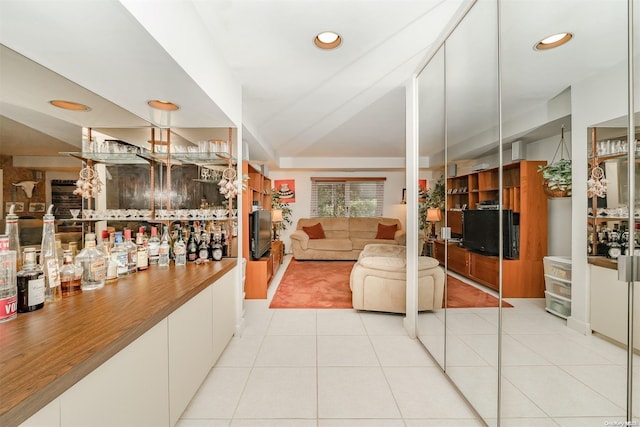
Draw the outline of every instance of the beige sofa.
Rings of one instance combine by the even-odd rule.
[[[352,292],[353,309],[385,312],[406,313],[406,250],[404,246],[378,244],[372,244],[366,246],[352,270],[350,278],[350,285]],[[422,256],[418,258],[418,311],[439,309],[443,306],[444,284],[444,272],[436,259]]]
[[[373,217],[365,218],[303,218],[298,221],[296,229],[290,236],[293,255],[296,260],[357,260],[360,253],[367,244],[378,243],[383,243],[395,245],[405,245],[406,235],[399,220],[395,218]],[[389,225],[398,224],[393,240],[385,239],[376,239],[379,224]],[[303,231],[303,227],[310,227],[321,223],[326,239],[310,239],[308,234]]]

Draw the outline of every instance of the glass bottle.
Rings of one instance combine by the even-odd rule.
[[[100,251],[96,248],[95,234],[91,233],[87,233],[85,236],[85,248],[78,254],[77,258],[83,269],[81,283],[81,290],[92,290],[101,288],[104,286],[106,269],[104,253]]]
[[[77,294],[81,292],[81,274],[77,275],[77,269],[73,262],[72,251],[68,249],[64,251],[63,258],[64,256],[63,265],[60,270],[62,296],[65,297]]]
[[[111,253],[111,259],[115,262],[116,266],[116,273],[118,277],[126,276],[129,274],[128,261],[128,252],[124,245],[123,237],[121,232],[116,232],[115,237],[114,246]]]
[[[16,252],[10,249],[10,239],[8,235],[0,235],[0,323],[7,322],[17,317],[17,295],[16,272]]]
[[[62,297],[60,286],[60,282],[58,258],[55,239],[55,226],[54,224],[55,218],[52,213],[53,205],[50,205],[47,213],[43,218],[43,230],[41,248],[41,262],[43,270],[45,274],[45,300],[49,302],[59,301]]]
[[[177,235],[177,239],[174,244],[173,250],[174,252],[174,261],[176,266],[181,266],[186,265],[186,255],[187,250],[186,245],[183,239],[182,232],[183,231],[179,230]]]
[[[209,255],[208,244],[207,246],[206,236],[202,234],[198,251],[198,257],[201,262],[207,260]]]
[[[128,254],[128,273],[131,274],[135,273],[137,270],[137,246],[133,243],[132,239],[131,230],[126,228],[124,231],[124,247]]]
[[[151,235],[148,241],[148,248],[149,264],[154,265],[158,264],[159,258],[159,254],[160,240],[157,235],[157,227],[151,227]]]
[[[168,267],[170,260],[170,248],[168,232],[168,227],[164,225],[163,230],[163,234],[158,249],[158,265],[162,267]]]
[[[22,267],[21,252],[19,235],[18,216],[14,213],[14,209],[15,205],[12,204],[10,208],[9,212],[6,216],[5,230],[5,234],[8,235],[9,241],[9,250],[15,251],[16,257],[17,257],[16,264],[16,270],[14,271],[19,271]]]
[[[110,233],[107,229],[103,229],[102,234],[101,243],[96,247],[104,254],[105,258],[106,271],[105,274],[105,282],[109,282],[117,279],[117,269],[118,263],[111,257],[112,249],[112,245]]]
[[[136,267],[138,271],[142,271],[147,269],[149,264],[148,261],[148,247],[145,241],[143,232],[138,232],[136,236],[136,246],[137,250]]]
[[[186,248],[187,252],[187,262],[195,262],[198,258],[198,254],[199,250],[197,241],[196,240],[196,234],[193,226],[191,226]]]
[[[45,299],[45,280],[43,270],[37,265],[35,248],[25,248],[23,252],[23,269],[17,273],[17,312],[22,313],[31,312],[43,308]]]

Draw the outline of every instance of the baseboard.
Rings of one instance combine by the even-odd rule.
[[[570,316],[567,320],[567,327],[576,331],[584,335],[591,335],[592,331],[592,330],[589,323],[578,320]]]

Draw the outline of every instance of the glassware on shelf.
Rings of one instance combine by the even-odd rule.
[[[80,209],[69,209],[70,214],[71,212],[72,218],[73,219],[78,219],[78,215],[80,214]]]

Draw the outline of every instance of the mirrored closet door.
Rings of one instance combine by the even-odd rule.
[[[618,280],[618,264],[639,262],[624,256],[640,252],[640,216],[637,139],[640,135],[639,26],[640,0],[580,1],[523,0],[478,0],[419,75],[421,113],[419,134],[436,136],[419,140],[421,153],[445,146],[441,156],[429,154],[431,170],[439,163],[441,174],[446,175],[446,204],[442,220],[452,231],[452,240],[443,241],[440,235],[430,245],[447,273],[444,309],[418,314],[418,337],[488,425],[600,425],[636,420],[640,403],[640,371],[638,351],[640,347],[640,321],[636,312],[640,297],[632,278]],[[541,166],[570,164],[571,188],[545,188]],[[545,37],[563,32],[571,33],[564,39],[537,46]],[[472,296],[474,289],[481,291],[484,301]],[[628,32],[634,22],[635,36]]]

